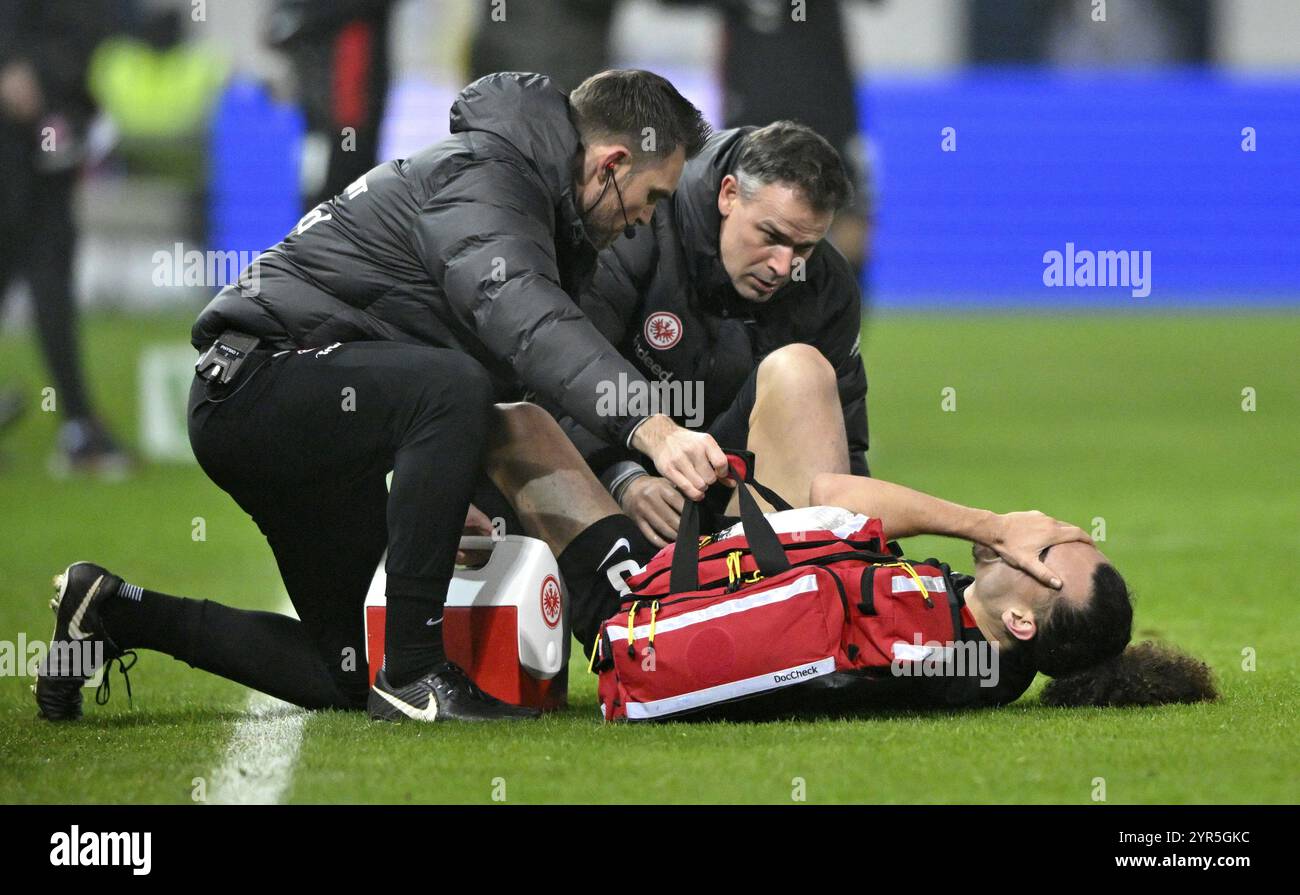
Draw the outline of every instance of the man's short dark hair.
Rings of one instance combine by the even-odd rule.
[[[778,121],[751,132],[745,137],[732,173],[737,179],[742,195],[749,199],[759,187],[777,183],[785,184],[797,190],[816,212],[838,212],[847,206],[852,198],[852,186],[840,155],[828,141],[809,127],[792,121]]]
[[[710,129],[699,110],[680,94],[668,80],[651,72],[640,70],[608,70],[590,77],[572,91],[569,98],[577,119],[577,126],[585,144],[600,140],[625,141],[637,156],[670,155],[683,146],[687,159],[696,156],[709,136]]]

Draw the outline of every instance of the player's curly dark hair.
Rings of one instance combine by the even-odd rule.
[[[1065,707],[1089,705],[1098,706],[1145,706],[1172,703],[1191,703],[1217,700],[1218,694],[1212,671],[1206,663],[1175,648],[1149,641],[1127,647],[1120,655],[1085,670],[1051,680],[1039,697],[1045,705]]]
[[[1040,697],[1044,704],[1054,706],[1136,706],[1213,701],[1218,695],[1211,669],[1203,662],[1172,647],[1147,641],[1131,647],[1132,599],[1126,584],[1113,565],[1101,563],[1094,572],[1090,599],[1086,602],[1057,599],[1034,637],[1026,645],[1035,668],[1053,678]]]

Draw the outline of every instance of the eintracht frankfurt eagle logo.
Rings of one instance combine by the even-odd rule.
[[[540,595],[541,609],[544,622],[551,628],[555,628],[560,623],[562,605],[560,588],[557,579],[551,575],[547,575],[543,582]]]
[[[677,344],[682,334],[682,323],[678,316],[669,312],[660,311],[651,315],[646,319],[644,327],[644,338],[651,347],[661,350],[668,349]]]

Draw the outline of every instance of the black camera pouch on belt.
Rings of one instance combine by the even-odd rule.
[[[232,330],[228,330],[219,337],[208,350],[203,353],[196,364],[196,372],[202,379],[220,384],[227,384],[231,382],[242,365],[260,342],[259,338]]]

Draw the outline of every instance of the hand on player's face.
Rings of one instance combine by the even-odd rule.
[[[1059,578],[1063,585],[1058,591],[1007,562],[991,547],[981,544],[973,544],[972,553],[976,563],[974,573],[978,595],[990,610],[1006,619],[1008,612],[1027,618],[1032,623],[1018,634],[1013,631],[1013,636],[1023,639],[1033,636],[1034,625],[1048,614],[1056,600],[1088,600],[1092,590],[1092,576],[1098,564],[1109,560],[1089,542],[1070,540],[1043,549],[1035,558],[1039,564],[1050,563],[1048,574]]]
[[[1060,577],[1042,562],[1040,555],[1054,545],[1076,542],[1092,545],[1092,540],[1088,534],[1076,526],[1057,520],[1038,511],[1004,513],[997,517],[994,539],[989,545],[1007,564],[1028,574],[1040,583],[1056,589],[1061,587]]]
[[[779,288],[790,281],[799,264],[806,262],[820,240],[824,238],[833,220],[833,213],[814,211],[797,190],[778,182],[760,186],[749,199],[743,195],[735,178],[729,175],[723,181],[718,200],[719,210],[723,217],[719,237],[719,249],[722,262],[738,294],[749,301],[762,302],[769,300]]]

